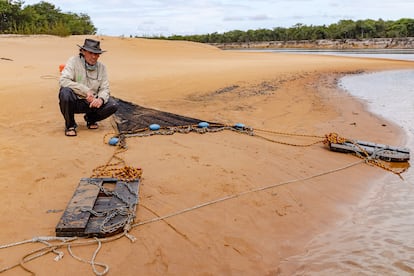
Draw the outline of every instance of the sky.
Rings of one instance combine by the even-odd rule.
[[[89,15],[99,35],[122,36],[160,36],[206,34],[215,32],[220,33],[235,30],[241,30],[272,29],[278,27],[288,28],[298,24],[302,24],[310,26],[327,25],[346,19],[355,20],[371,19],[396,20],[403,18],[413,18],[414,0],[254,0],[124,0],[102,0],[96,1],[74,0],[44,0],[52,4],[62,12],[83,13]],[[24,0],[24,5],[31,5],[41,2],[40,0]]]

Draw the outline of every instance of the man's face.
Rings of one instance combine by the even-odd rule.
[[[96,54],[85,50],[83,50],[84,57],[87,63],[91,65],[95,65],[96,64],[98,59],[100,56],[100,54]]]

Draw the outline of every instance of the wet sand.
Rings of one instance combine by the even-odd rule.
[[[402,175],[402,179],[395,175],[390,174],[381,179],[376,180],[374,186],[364,200],[354,207],[353,214],[334,228],[319,234],[312,239],[299,255],[290,257],[282,261],[280,267],[280,275],[405,275],[414,275],[414,239],[414,185],[414,172],[411,168]],[[414,115],[413,105],[414,79],[414,70],[397,70],[346,76],[340,79],[339,85],[353,95],[363,100],[371,111],[378,115],[393,121],[405,130],[407,141],[403,144],[412,151],[414,147]]]
[[[143,176],[136,222],[171,213],[222,197],[261,187],[292,181],[292,183],[239,197],[132,229],[130,233],[138,239],[133,243],[125,238],[103,245],[96,261],[110,265],[110,275],[143,275],[277,274],[280,261],[298,253],[315,235],[335,226],[350,214],[353,207],[365,197],[372,186],[372,180],[386,175],[381,169],[362,164],[340,171],[332,172],[358,161],[354,156],[329,152],[322,143],[309,147],[294,147],[229,132],[211,134],[192,134],[128,139],[128,151],[121,155],[129,165],[143,168]],[[145,106],[200,119],[231,124],[241,122],[254,128],[293,133],[323,135],[332,132],[351,138],[397,145],[405,140],[400,128],[366,111],[363,103],[337,89],[336,79],[345,73],[411,68],[412,62],[360,58],[263,53],[243,53],[225,52],[210,46],[194,43],[106,37],[99,37],[103,49],[108,50],[101,58],[108,68],[113,96]],[[110,119],[102,122],[99,131],[89,131],[78,116],[79,129],[77,138],[65,137],[57,99],[59,66],[78,51],[76,44],[83,44],[84,36],[61,38],[46,36],[2,37],[0,41],[0,71],[3,79],[0,88],[3,106],[0,112],[0,144],[1,212],[0,245],[42,236],[54,235],[55,227],[81,178],[91,176],[93,168],[106,163],[115,149],[103,143],[103,137],[113,130]],[[51,253],[26,265],[39,275],[69,275],[74,274],[93,275],[91,267],[72,258],[64,249],[65,257],[57,263]],[[0,250],[0,269],[15,264],[23,256],[41,245],[31,244]],[[269,136],[275,140],[305,145],[315,139]],[[74,248],[77,255],[90,259],[97,246]],[[12,275],[25,273],[20,267],[8,272]]]

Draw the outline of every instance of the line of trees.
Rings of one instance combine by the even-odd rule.
[[[24,1],[10,1],[0,0],[0,34],[46,34],[62,36],[75,35],[90,35],[95,34],[97,30],[93,24],[89,16],[85,14],[67,13],[62,12],[52,4],[43,1],[37,4],[27,6],[23,7]]]
[[[221,33],[214,32],[209,34],[197,35],[187,35],[158,36],[146,37],[150,38],[176,40],[186,40],[204,43],[233,43],[300,40],[339,39],[358,39],[381,38],[414,37],[414,19],[407,18],[403,18],[395,21],[374,20],[370,19],[354,21],[352,20],[341,20],[337,23],[329,25],[315,26],[311,25],[309,26],[299,23],[289,28],[277,27],[270,29],[262,29],[243,31],[237,30]],[[53,5],[47,2],[43,1],[37,4],[25,6],[23,8],[24,1],[20,0],[15,1],[11,0],[0,0],[0,34],[48,34],[61,36],[76,35],[89,35],[96,34],[97,30],[87,14],[64,13]]]
[[[395,21],[385,21],[381,19],[377,20],[368,19],[355,21],[351,20],[341,20],[337,23],[329,25],[315,26],[309,26],[299,23],[290,28],[277,27],[272,29],[263,29],[243,31],[237,30],[221,33],[214,32],[214,33],[202,35],[189,35],[185,36],[179,35],[151,37],[152,38],[174,40],[185,40],[206,43],[236,43],[251,42],[274,41],[307,40],[332,39],[358,39],[381,38],[414,37],[414,19],[405,18]]]

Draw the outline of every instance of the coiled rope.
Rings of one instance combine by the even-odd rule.
[[[386,166],[386,163],[382,162],[379,158],[379,154],[383,149],[374,150],[372,154],[369,154],[357,141],[341,137],[336,133],[332,133],[325,135],[326,138],[324,142],[326,144],[332,143],[337,144],[343,144],[347,142],[352,143],[358,150],[354,150],[354,155],[364,160],[368,164],[375,166],[392,173],[397,175],[403,180],[402,174],[407,170],[409,166],[407,166],[399,170],[390,168]]]
[[[110,158],[106,163],[95,168],[92,173],[91,178],[105,178],[103,177],[117,178],[122,181],[128,182],[136,180],[141,178],[142,174],[142,169],[137,167],[127,166],[125,160],[118,155],[128,150],[127,148],[122,146],[117,146],[114,152]]]

